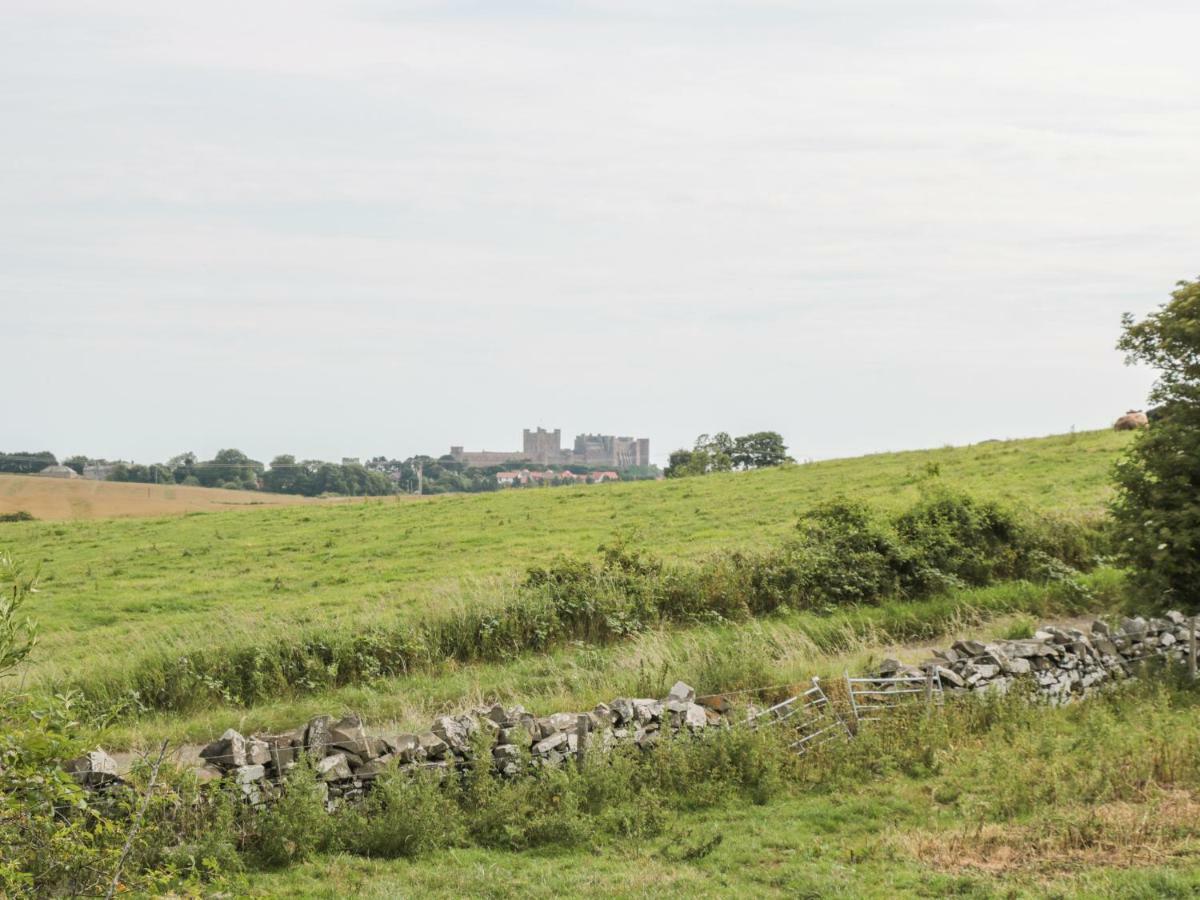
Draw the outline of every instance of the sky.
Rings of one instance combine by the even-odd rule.
[[[1128,408],[1141,408],[1154,373],[1126,366],[1115,347],[1123,311],[1143,315],[1167,300],[1175,281],[1200,275],[1200,6],[1192,2],[898,0],[597,0],[593,2],[225,0],[2,0],[0,8],[0,448],[149,461],[234,446],[266,461],[279,452],[324,459],[519,447],[524,426],[649,437],[657,461],[703,432],[779,430],[798,460],[1105,427]]]

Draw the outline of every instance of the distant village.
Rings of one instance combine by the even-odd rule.
[[[535,429],[523,429],[521,449],[507,450],[467,450],[461,445],[450,446],[449,453],[438,458],[415,457],[402,463],[378,458],[366,462],[367,468],[385,472],[404,490],[421,493],[435,493],[445,491],[479,491],[488,489],[600,484],[624,480],[657,479],[663,477],[660,469],[651,463],[649,438],[587,433],[577,434],[571,447],[563,447],[561,429],[548,430],[540,426]]]
[[[192,452],[180,454],[163,463],[142,464],[76,455],[60,461],[49,450],[32,453],[0,453],[0,471],[54,478],[183,485],[300,494],[379,495],[393,493],[427,494],[494,491],[499,489],[601,484],[625,480],[662,479],[662,471],[650,462],[648,438],[586,433],[576,435],[572,447],[563,447],[561,429],[536,428],[523,430],[521,450],[467,450],[457,445],[441,456],[417,455],[403,460],[377,456],[364,461],[346,456],[338,463],[296,458],[288,454],[277,455],[266,465],[235,449],[222,449],[212,460],[201,460]]]

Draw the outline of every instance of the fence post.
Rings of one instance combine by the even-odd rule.
[[[925,695],[925,699],[927,707],[931,707],[933,702],[933,689],[936,668],[932,663],[926,667]]]
[[[1190,678],[1195,679],[1197,672],[1197,647],[1196,624],[1196,617],[1194,616],[1189,619],[1189,645],[1188,670]]]
[[[586,750],[591,723],[590,717],[586,714],[582,714],[577,717],[576,728],[577,745],[576,748],[576,760],[577,764],[581,769],[585,764]]]
[[[852,682],[847,668],[844,672],[844,679],[851,711],[854,721],[854,731],[857,732],[860,722],[856,700]]]

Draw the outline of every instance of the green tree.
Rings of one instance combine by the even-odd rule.
[[[271,461],[269,469],[263,475],[263,489],[268,492],[287,493],[301,493],[300,486],[303,474],[293,455],[289,454],[281,454],[274,457]]]
[[[733,464],[742,469],[750,469],[777,466],[790,461],[783,438],[779,433],[772,431],[762,431],[738,437],[734,443],[734,448],[731,454]]]
[[[781,434],[771,431],[763,431],[735,438],[723,431],[713,435],[703,434],[697,437],[692,450],[679,449],[670,455],[670,461],[665,473],[666,477],[682,477],[730,471],[734,468],[751,469],[778,465],[790,461]]]
[[[196,478],[196,466],[198,458],[194,452],[188,451],[168,459],[165,465],[170,470],[172,479],[176,483],[183,484],[189,478]]]
[[[1161,603],[1188,606],[1194,611],[1200,606],[1200,281],[1179,282],[1169,301],[1138,323],[1130,313],[1122,317],[1123,333],[1117,345],[1126,355],[1127,364],[1144,363],[1159,371],[1148,400],[1160,408],[1154,424],[1138,436],[1114,470],[1117,493],[1112,504],[1119,557],[1140,572],[1136,582],[1141,591]]]
[[[708,468],[708,453],[703,450],[694,450],[680,449],[670,453],[668,466],[665,470],[665,477],[670,478],[687,477],[706,474]]]
[[[33,474],[49,466],[57,464],[57,460],[54,454],[49,451],[19,451],[15,453],[0,453],[0,472],[23,474]]]
[[[86,456],[80,455],[74,455],[63,460],[62,464],[70,468],[79,475],[82,475],[86,466],[91,462]]]
[[[707,456],[706,471],[711,472],[722,472],[732,470],[734,463],[733,455],[735,451],[736,443],[727,432],[718,432],[710,438],[706,435],[698,436],[694,450],[706,452]]]
[[[256,489],[258,476],[264,469],[262,463],[251,459],[241,451],[233,448],[219,450],[213,459],[197,464],[197,476],[203,486],[216,486],[232,482],[237,483],[248,489]]]

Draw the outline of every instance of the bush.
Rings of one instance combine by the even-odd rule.
[[[696,809],[724,803],[730,795],[743,797],[761,805],[783,790],[786,773],[794,769],[799,758],[787,746],[790,732],[784,728],[769,728],[758,730],[736,728],[705,733],[702,739],[693,739],[684,733],[673,739],[661,741],[654,746],[637,778],[677,809]]]
[[[314,766],[303,756],[287,777],[276,800],[251,813],[247,825],[248,831],[244,842],[254,860],[264,867],[275,867],[304,861],[319,851],[329,848],[333,834],[333,819],[326,811],[326,786],[318,780]]]
[[[365,802],[348,813],[339,827],[342,847],[351,852],[371,857],[408,857],[462,843],[465,834],[460,809],[447,787],[443,773],[421,770],[411,772],[394,769],[377,778]]]
[[[901,538],[923,565],[972,585],[981,586],[1003,578],[1022,577],[1032,540],[1012,513],[989,501],[977,501],[970,496],[942,488],[926,493],[917,505],[896,519],[896,529]]]
[[[905,549],[885,526],[875,521],[864,504],[840,499],[823,504],[802,516],[798,524],[799,538],[784,548],[783,555],[788,564],[776,570],[784,572],[792,579],[791,587],[799,605],[812,608],[878,601],[901,594],[915,567]]]
[[[71,734],[78,729],[66,705],[56,700],[40,703],[27,698],[9,695],[0,708],[0,834],[0,894],[7,896],[42,896],[99,893],[106,875],[115,869],[123,834],[121,827],[92,808],[84,791],[58,764],[78,754],[81,749]]]

